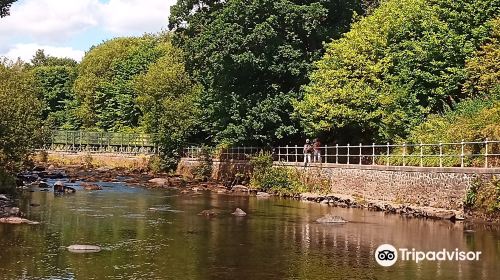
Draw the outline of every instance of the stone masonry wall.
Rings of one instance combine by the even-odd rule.
[[[305,172],[312,172],[329,181],[332,194],[358,196],[368,200],[377,200],[395,203],[434,207],[460,211],[463,207],[463,203],[467,190],[476,179],[489,180],[494,176],[500,176],[500,169],[464,168],[449,168],[370,166],[323,164],[306,167],[289,164]]]
[[[460,211],[463,210],[463,203],[468,189],[477,178],[487,182],[494,176],[500,176],[500,168],[445,168],[423,167],[412,167],[369,165],[321,164],[313,164],[307,167],[294,163],[278,163],[283,165],[298,169],[302,172],[306,172],[329,182],[331,194],[360,197],[366,200],[378,200],[392,203],[434,207]],[[236,173],[248,175],[251,169],[248,163],[244,161],[224,162],[214,161],[212,179],[222,181],[232,178]],[[196,161],[190,160],[181,160],[178,170],[184,170],[185,175],[187,170],[196,165]]]

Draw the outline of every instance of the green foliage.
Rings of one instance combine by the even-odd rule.
[[[490,25],[492,30],[491,34],[479,51],[476,52],[474,57],[468,60],[466,64],[467,78],[463,90],[469,96],[482,96],[484,97],[489,95],[500,86],[500,18],[496,18],[495,20],[491,21]]]
[[[193,170],[193,174],[196,178],[201,179],[205,181],[209,179],[211,176],[213,168],[213,149],[210,149],[212,148],[206,146],[202,146],[201,149],[200,153],[198,154],[199,164]]]
[[[444,114],[430,115],[424,123],[413,128],[405,141],[407,143],[459,143],[463,140],[467,142],[481,141],[487,138],[492,139],[500,139],[500,86],[496,92],[492,92],[490,96],[486,99],[478,98],[465,100],[459,103],[454,110],[449,110]],[[471,155],[485,152],[484,145],[469,145],[464,145],[464,166],[484,166],[484,158]],[[442,166],[461,166],[461,145],[443,145],[442,152],[445,155],[454,155],[442,157]],[[422,161],[424,166],[440,166],[439,151],[439,147],[424,146],[422,150],[423,155],[436,155],[432,157],[425,156]],[[406,164],[416,166],[420,165],[420,146],[406,149]],[[391,152],[390,165],[402,165],[402,148]],[[491,154],[495,154],[500,153],[500,145],[490,143],[487,151]],[[489,166],[500,166],[500,160],[492,156],[489,160]],[[387,157],[380,157],[377,161],[381,164],[386,164]]]
[[[17,1],[18,0],[0,0],[0,18],[2,18],[9,15],[10,13],[10,8],[12,4],[13,3]]]
[[[300,179],[299,175],[296,170],[282,166],[273,167],[273,162],[271,154],[262,152],[259,155],[252,157],[250,161],[253,169],[253,172],[250,181],[250,186],[255,189],[280,195],[291,196],[307,191],[307,189]]]
[[[81,104],[78,110],[78,115],[82,122],[84,127],[95,127],[105,130],[118,131],[138,126],[140,114],[139,108],[134,104],[138,93],[134,91],[133,84],[134,78],[148,69],[149,65],[157,61],[164,53],[163,47],[165,39],[163,36],[156,36],[146,35],[138,38],[118,38],[107,41],[89,51],[79,65],[78,76],[75,82],[74,88],[77,100]]]
[[[42,122],[40,115],[42,105],[37,98],[36,93],[33,86],[34,82],[31,75],[26,71],[22,65],[4,62],[0,64],[0,97],[0,169],[9,172],[17,170],[22,164],[26,162],[30,153],[39,145],[43,135],[42,130]]]
[[[486,181],[478,179],[474,181],[469,189],[468,189],[464,203],[467,210],[482,211],[489,214],[494,213],[498,213],[500,210],[500,179],[495,177],[490,180],[491,181]]]
[[[142,113],[141,123],[147,132],[157,133],[158,137],[157,141],[161,146],[161,151],[165,159],[171,160],[171,162],[166,164],[173,168],[179,155],[180,149],[185,146],[189,137],[196,132],[196,128],[200,117],[198,102],[200,88],[191,81],[185,69],[183,55],[181,50],[174,47],[168,42],[164,42],[162,46],[163,56],[149,66],[147,70],[141,74],[137,75],[133,81],[133,85],[132,89],[137,93],[137,103],[138,107]]]
[[[161,158],[162,157],[156,156],[158,155],[154,155],[150,157],[148,161],[148,170],[154,174],[160,173],[160,172],[164,170],[163,162]]]
[[[341,38],[329,44],[325,56],[317,64],[317,70],[310,75],[311,83],[306,87],[304,100],[295,104],[296,110],[302,119],[302,123],[310,134],[330,132],[338,135],[343,129],[353,130],[351,141],[366,140],[386,140],[406,136],[412,127],[421,123],[429,113],[438,113],[451,106],[464,97],[461,86],[466,78],[465,62],[479,47],[483,40],[487,37],[489,26],[488,21],[499,14],[500,1],[482,0],[467,1],[443,0],[389,0],[384,2],[368,16],[353,24],[352,29]]]
[[[241,144],[268,144],[284,141],[285,137],[299,134],[298,123],[291,119],[292,106],[291,101],[298,96],[300,86],[307,82],[307,75],[311,68],[311,62],[319,58],[322,52],[322,42],[338,36],[348,28],[353,14],[353,10],[360,9],[358,1],[290,1],[286,0],[274,1],[269,0],[251,1],[236,0],[232,1],[210,1],[209,6],[215,5],[215,9],[207,9],[184,18],[188,25],[179,44],[185,51],[189,72],[205,87],[201,99],[205,137],[216,143],[225,142]],[[192,6],[184,4],[190,1],[179,1],[178,5],[186,5],[188,12]]]
[[[42,111],[42,116],[46,121],[47,125],[52,128],[64,127],[70,129],[77,128],[79,125],[75,115],[75,111],[76,103],[74,99],[73,89],[73,85],[76,78],[76,70],[77,62],[68,58],[57,58],[45,55],[43,50],[38,50],[31,62],[34,67],[31,69],[35,82],[40,100],[44,103],[44,107]]]

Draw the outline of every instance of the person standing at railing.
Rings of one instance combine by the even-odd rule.
[[[306,139],[306,144],[305,142],[303,151],[304,157],[304,165],[306,166],[308,162],[309,164],[311,161],[311,156],[313,152],[313,148],[309,139]]]
[[[321,143],[318,138],[314,139],[313,142],[312,146],[313,152],[313,157],[312,162],[319,163],[321,163]]]

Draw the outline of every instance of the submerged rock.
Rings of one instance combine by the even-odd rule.
[[[39,222],[31,221],[23,218],[17,217],[3,217],[5,218],[0,218],[0,223],[11,224],[39,224]]]
[[[239,208],[235,208],[237,209],[232,213],[231,214],[235,216],[241,216],[239,217],[245,216],[248,214],[241,209]]]
[[[232,193],[233,192],[244,192],[248,193],[249,192],[249,188],[243,185],[236,185],[231,188]]]
[[[103,188],[99,185],[95,184],[83,183],[80,185],[82,186],[84,190],[102,190]]]
[[[269,193],[263,192],[257,192],[256,196],[259,197],[263,198],[267,198],[271,196]]]
[[[93,245],[84,245],[74,244],[76,245],[71,245],[67,247],[68,251],[76,253],[95,253],[101,251],[101,249],[99,246]]]
[[[64,188],[65,186],[63,182],[61,181],[56,181],[53,186],[54,190],[54,192],[64,192]]]
[[[329,214],[326,215],[316,220],[316,222],[323,223],[347,223],[348,221],[339,216],[336,216]]]
[[[162,186],[169,185],[169,179],[167,178],[155,178],[150,180],[147,182],[154,184]]]
[[[202,211],[198,214],[198,215],[210,217],[216,216],[218,214],[213,210],[204,210]]]

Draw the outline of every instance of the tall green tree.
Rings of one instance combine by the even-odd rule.
[[[75,94],[80,106],[78,113],[84,127],[116,131],[137,127],[139,123],[140,112],[135,101],[138,93],[133,89],[133,79],[148,69],[149,65],[157,61],[164,54],[160,43],[165,39],[160,36],[146,35],[142,37],[118,38],[107,41],[91,49],[85,56],[79,66],[77,78],[74,87]]]
[[[321,56],[323,48],[323,42],[336,37],[348,29],[355,11],[361,11],[359,1],[319,1],[259,0],[253,1],[233,0],[225,1],[223,5],[205,17],[205,21],[199,18],[193,23],[187,18],[187,28],[201,27],[193,34],[187,33],[182,45],[186,56],[188,70],[195,79],[203,85],[204,91],[200,102],[203,113],[204,132],[211,141],[244,144],[268,144],[293,140],[289,137],[299,135],[298,125],[291,117],[293,99],[299,98],[300,87],[307,82],[311,64]]]
[[[311,82],[305,89],[305,98],[296,104],[296,110],[301,117],[302,123],[310,134],[323,133],[339,138],[345,137],[344,141],[377,140],[390,140],[407,135],[412,128],[422,122],[428,114],[441,112],[465,97],[462,86],[466,78],[465,61],[472,56],[488,35],[488,21],[499,14],[500,0],[389,0],[384,2],[369,15],[353,25],[352,29],[340,39],[328,44],[325,56],[317,64],[317,70],[311,74]]]
[[[10,13],[10,8],[13,3],[17,1],[18,0],[0,0],[0,18],[2,18],[9,15]]]
[[[26,161],[28,156],[40,142],[42,138],[42,123],[41,115],[42,103],[38,100],[36,91],[33,86],[34,82],[32,77],[23,64],[14,64],[4,61],[0,65],[0,106],[0,171],[12,172],[18,170],[22,163]]]
[[[31,71],[33,75],[38,94],[44,105],[42,112],[43,119],[45,119],[48,126],[54,128],[62,128],[74,129],[79,126],[75,114],[75,100],[73,92],[73,85],[76,78],[77,67],[77,62],[69,58],[58,58],[45,55],[44,50],[38,50],[31,61],[32,68]]]
[[[134,80],[134,88],[138,95],[137,99],[138,105],[142,113],[141,123],[147,132],[155,134],[160,145],[163,158],[166,159],[167,167],[172,167],[179,156],[180,148],[185,147],[189,137],[196,133],[197,126],[199,122],[200,113],[198,102],[200,87],[191,81],[185,67],[183,54],[181,50],[172,46],[169,42],[164,45],[164,55],[156,62],[150,65],[147,71],[137,76]]]

